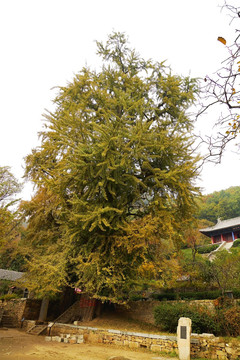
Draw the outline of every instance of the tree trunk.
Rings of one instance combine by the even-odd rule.
[[[40,322],[44,322],[46,320],[47,316],[49,302],[49,298],[43,298],[42,301],[40,310],[39,317],[38,321]]]

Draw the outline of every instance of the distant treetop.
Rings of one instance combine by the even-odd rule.
[[[234,186],[236,187],[231,187],[225,190],[218,191],[211,194],[206,195],[202,197],[199,203],[200,208],[197,217],[200,219],[206,219],[215,223],[216,223],[219,217],[222,220],[233,218],[240,216],[240,186]]]

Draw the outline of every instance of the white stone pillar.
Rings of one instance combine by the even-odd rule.
[[[192,325],[191,319],[182,317],[183,318],[180,318],[178,322],[177,335],[177,339],[179,355],[179,360],[190,360],[190,345],[191,327],[191,323]]]

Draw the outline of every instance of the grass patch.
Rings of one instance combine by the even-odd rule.
[[[182,249],[181,251],[183,255],[186,260],[192,260],[192,249],[190,248],[185,248],[187,249]]]
[[[175,351],[168,353],[170,352],[166,352],[160,351],[161,352],[156,352],[156,354],[157,354],[164,357],[171,358],[178,358],[178,356],[176,352]]]

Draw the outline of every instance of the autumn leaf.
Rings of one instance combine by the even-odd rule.
[[[225,46],[226,44],[226,40],[222,37],[218,37],[218,39],[217,40],[224,44]]]

